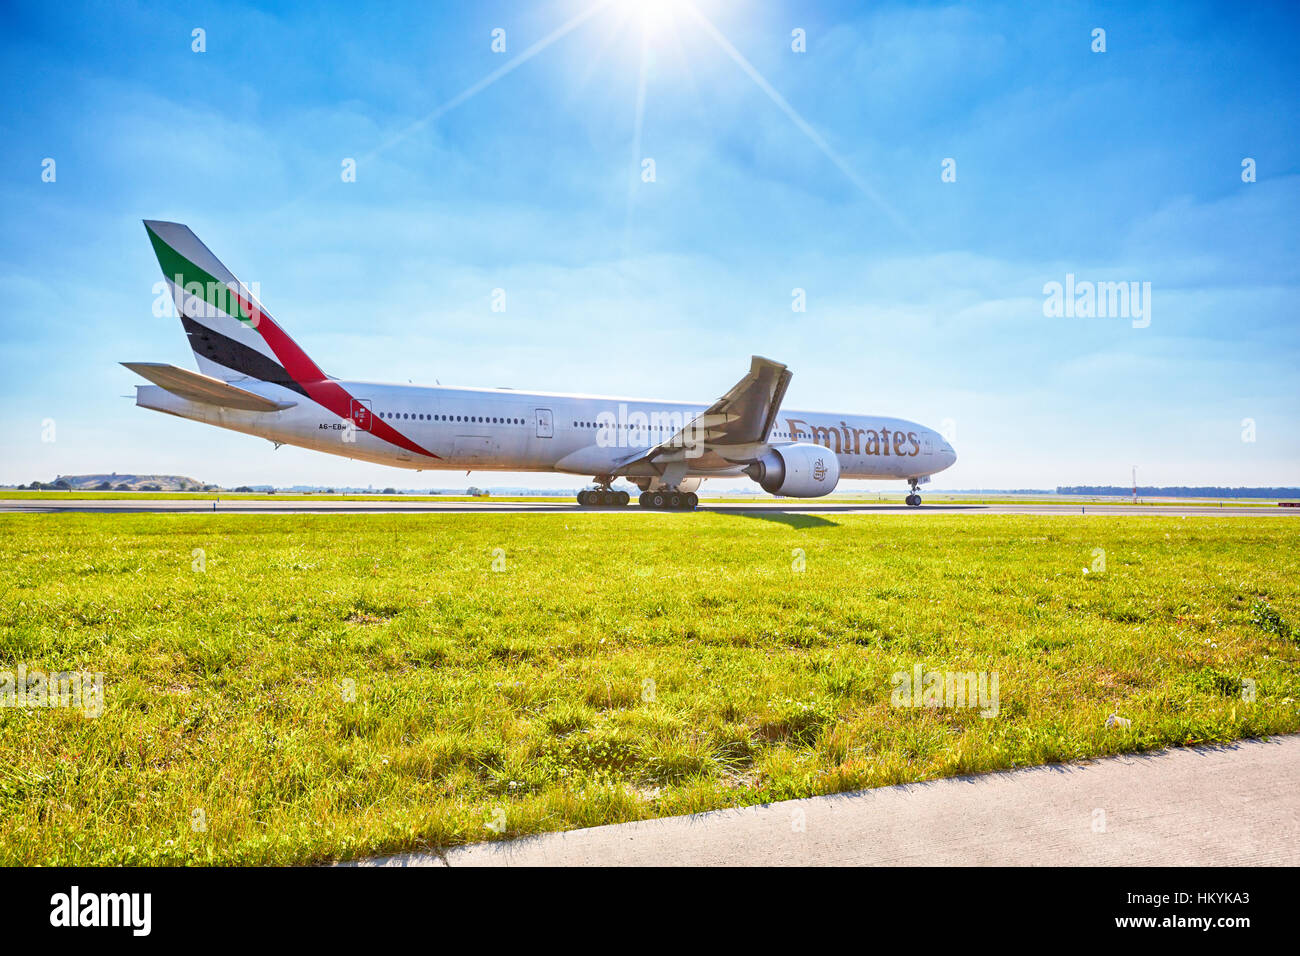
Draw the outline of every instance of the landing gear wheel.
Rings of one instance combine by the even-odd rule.
[[[588,493],[586,490],[578,491],[577,500],[580,506],[588,506]]]
[[[908,506],[916,507],[921,505],[921,497],[918,492],[920,482],[920,478],[909,478],[908,481],[910,488],[910,493],[905,500]]]
[[[694,493],[675,491],[665,491],[663,492],[644,492],[639,497],[639,503],[642,507],[659,510],[694,510],[698,505],[698,496]]]
[[[627,492],[623,491],[616,492],[616,504],[620,506],[625,506],[629,504],[630,496]]]

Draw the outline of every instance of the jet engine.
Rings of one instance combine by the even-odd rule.
[[[835,453],[826,447],[809,443],[798,443],[769,449],[763,456],[745,469],[747,475],[759,483],[762,488],[770,494],[794,497],[817,497],[827,495],[835,489],[840,476],[839,462]]]

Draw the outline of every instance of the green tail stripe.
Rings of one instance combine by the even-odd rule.
[[[146,226],[150,240],[163,273],[166,277],[185,289],[188,294],[199,296],[210,306],[245,323],[251,319],[248,311],[228,286],[188,260],[169,246],[150,228]],[[196,283],[202,287],[201,293],[192,286]]]

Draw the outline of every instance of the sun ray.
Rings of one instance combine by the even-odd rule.
[[[507,62],[429,113],[391,136],[362,158],[371,159],[460,106],[491,85],[529,60],[609,6],[614,0],[600,0],[518,54]]]
[[[625,215],[624,234],[624,256],[629,252],[631,222],[635,198],[641,174],[642,150],[642,139],[647,80],[648,40],[648,33],[643,25],[641,33],[640,61],[634,120],[632,170],[628,191]]]
[[[703,120],[707,118],[702,105],[702,98],[699,85],[696,80],[695,74],[691,67],[690,60],[682,40],[681,32],[678,28],[678,24],[675,19],[670,25],[672,45],[676,55],[676,60],[686,85],[689,89],[696,112],[697,117]]]
[[[690,13],[708,34],[794,124],[849,180],[856,188],[876,204],[905,234],[914,239],[920,238],[913,227],[900,216],[869,183],[858,174],[762,75],[706,16],[687,0],[683,0],[681,7]]]
[[[614,3],[614,0],[600,0],[591,7],[575,16],[478,81],[432,111],[386,139],[361,157],[360,163],[367,162],[449,112],[462,105],[484,89],[528,61]],[[258,217],[264,221],[276,218],[314,198],[325,190],[326,186],[321,185],[277,207],[265,211]]]
[[[604,40],[596,51],[588,57],[585,65],[575,85],[574,93],[569,96],[570,103],[577,91],[585,90],[597,68],[602,64],[606,55],[623,29],[632,14],[631,10],[625,6],[621,5],[622,9],[617,21],[606,34]]]

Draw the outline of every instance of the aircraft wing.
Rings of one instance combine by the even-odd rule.
[[[295,402],[278,402],[237,387],[216,378],[163,363],[124,363],[124,366],[171,393],[188,400],[208,405],[252,411],[276,411],[295,406]]]
[[[786,365],[758,356],[752,356],[750,371],[719,399],[670,438],[646,450],[639,450],[618,464],[620,473],[634,466],[649,464],[662,473],[671,463],[686,462],[694,469],[722,469],[738,462],[752,460],[765,444],[792,376]]]

